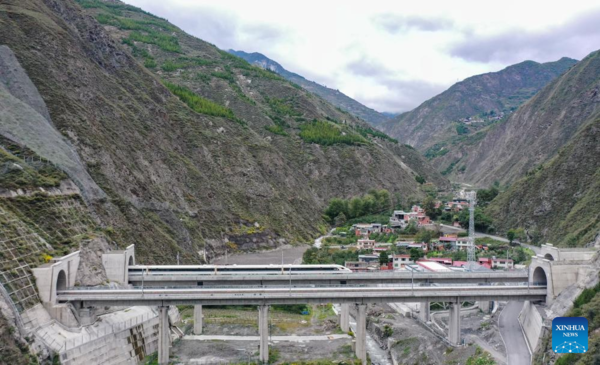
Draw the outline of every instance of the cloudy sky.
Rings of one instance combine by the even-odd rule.
[[[580,59],[600,47],[600,5],[595,1],[572,0],[568,2],[536,1],[377,1],[303,0],[298,2],[258,0],[124,0],[128,3],[167,19],[187,32],[222,48],[262,53],[281,64],[284,68],[331,88],[337,89],[366,105],[379,111],[398,112],[409,110],[446,89],[454,83],[472,75],[499,70],[509,65],[529,59],[541,62],[554,61],[564,56]]]

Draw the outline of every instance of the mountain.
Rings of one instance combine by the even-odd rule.
[[[384,113],[380,113],[368,107],[349,97],[338,90],[334,90],[309,80],[295,73],[288,71],[279,64],[260,53],[248,53],[243,51],[229,50],[230,53],[242,58],[251,64],[256,65],[266,70],[272,71],[280,75],[286,79],[321,97],[333,105],[351,114],[368,122],[372,125],[378,125],[388,121],[391,116]]]
[[[582,246],[594,240],[600,229],[600,50],[589,55],[562,76],[553,81],[512,115],[507,121],[491,131],[475,147],[471,158],[466,161],[465,177],[484,186],[495,179],[502,183],[512,183],[508,189],[493,200],[486,210],[501,232],[511,228],[522,227],[528,230],[531,236],[542,242],[550,242],[564,246]]]
[[[383,131],[402,142],[412,145],[431,159],[441,156],[452,150],[454,145],[460,144],[463,140],[490,125],[501,121],[551,81],[574,65],[577,61],[567,58],[563,58],[555,62],[541,63],[527,61],[508,67],[500,71],[470,77],[454,85],[441,94],[428,100],[415,109],[378,126]],[[440,171],[446,169],[448,164],[434,162]]]
[[[526,228],[531,236],[539,242],[548,242],[563,246],[582,246],[594,240],[600,231],[600,116],[597,115],[583,126],[579,132],[562,148],[554,158],[511,186],[508,190],[496,197],[487,208],[487,213],[494,218],[495,225],[502,231],[518,227]]]
[[[442,190],[450,188],[447,180],[434,170],[416,151],[373,129],[369,125],[272,72],[266,71],[185,33],[167,21],[118,1],[80,0],[78,4],[73,1],[9,0],[0,5],[0,43],[6,46],[0,56],[8,62],[0,63],[0,76],[19,66],[31,82],[30,86],[23,77],[6,81],[2,96],[10,108],[2,108],[2,174],[10,173],[0,180],[0,213],[7,211],[15,225],[14,235],[29,230],[47,238],[50,256],[80,248],[96,258],[102,247],[122,247],[134,243],[141,263],[172,263],[179,252],[182,262],[198,262],[204,251],[210,259],[228,250],[253,250],[288,243],[309,242],[326,228],[321,214],[330,198],[360,195],[371,189],[386,189],[403,202],[424,197],[423,187],[415,180],[419,175]],[[36,88],[41,100],[27,100],[20,91],[22,87]]]
[[[600,51],[589,55],[561,76],[550,83],[509,117],[506,121],[495,126],[479,141],[475,144],[469,156],[459,162],[464,168],[460,176],[460,180],[486,187],[496,180],[502,184],[508,184],[529,173],[533,173],[541,165],[553,157],[564,146],[569,143],[581,128],[592,121],[600,115]]]

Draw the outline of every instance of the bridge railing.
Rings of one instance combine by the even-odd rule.
[[[299,289],[312,288],[405,288],[410,289],[414,287],[460,288],[492,286],[499,287],[545,287],[547,283],[541,282],[513,282],[509,283],[456,283],[448,284],[426,283],[415,283],[414,285],[410,283],[386,284],[335,284],[319,285],[315,284],[291,285],[228,285],[206,286],[132,286],[121,290],[141,290],[145,289],[152,290],[166,290],[171,289],[175,290],[188,289],[208,290],[223,289],[284,289],[295,288]],[[77,286],[68,288],[63,291],[70,291],[115,290],[114,288],[107,286],[96,287],[82,286]]]

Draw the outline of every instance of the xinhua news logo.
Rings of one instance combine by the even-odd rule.
[[[556,317],[552,323],[552,347],[555,353],[585,353],[588,349],[588,319],[581,317]]]

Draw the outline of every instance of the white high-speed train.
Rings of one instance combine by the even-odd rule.
[[[129,275],[164,275],[168,274],[183,275],[232,275],[247,274],[251,275],[282,274],[288,275],[330,273],[351,273],[351,270],[341,265],[329,265],[139,265],[129,266]]]

